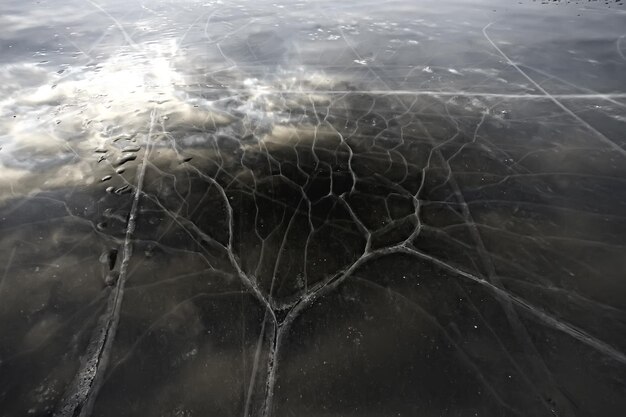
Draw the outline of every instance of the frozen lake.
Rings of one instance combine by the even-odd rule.
[[[623,416],[626,405],[626,9],[623,1],[383,1],[1,0],[0,17],[0,416],[162,417]]]

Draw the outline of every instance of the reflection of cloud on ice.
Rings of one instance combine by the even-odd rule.
[[[121,150],[127,143],[115,140],[125,136],[140,142],[148,128],[150,112],[156,107],[162,118],[156,132],[176,132],[177,140],[200,134],[210,134],[213,130],[239,120],[249,127],[255,126],[271,132],[276,125],[298,123],[290,109],[311,105],[327,106],[331,99],[322,90],[332,90],[338,81],[320,72],[309,73],[303,68],[279,71],[280,78],[270,80],[251,78],[234,71],[226,76],[231,80],[217,91],[217,95],[210,98],[185,91],[188,86],[205,83],[202,79],[189,79],[176,69],[189,66],[177,52],[175,39],[153,43],[143,43],[135,50],[122,52],[98,63],[91,63],[83,67],[70,67],[58,72],[34,63],[11,64],[0,67],[0,90],[3,94],[0,105],[0,192],[5,198],[57,187],[72,187],[92,184],[102,176],[95,169],[95,149],[109,146]]]
[[[18,12],[11,13],[6,11],[0,15],[0,25],[3,29],[0,38],[5,38],[9,36],[18,37],[22,31],[40,28],[45,21],[48,26],[64,27],[71,22],[80,21],[85,21],[89,15],[94,12],[87,8],[75,7],[71,5],[60,5],[56,4],[52,13],[49,8],[41,7],[33,7],[25,13],[21,8]]]
[[[44,184],[47,177],[54,177],[59,184],[48,181],[48,185],[75,186],[93,181],[89,159],[93,159],[93,150],[116,135],[129,134],[145,130],[150,110],[157,105],[166,112],[175,110],[180,113],[191,107],[184,104],[175,95],[175,85],[181,81],[158,44],[149,44],[140,53],[118,55],[96,65],[82,70],[71,68],[63,74],[53,73],[35,64],[12,64],[0,68],[1,91],[4,97],[0,102],[0,190],[5,191],[22,189],[35,190],[37,183]]]

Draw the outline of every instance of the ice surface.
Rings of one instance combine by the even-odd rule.
[[[0,4],[0,351],[0,416],[510,416],[621,416],[626,406],[626,51],[626,10],[621,2],[390,1],[384,2],[151,1],[44,1],[32,3],[10,0]]]

